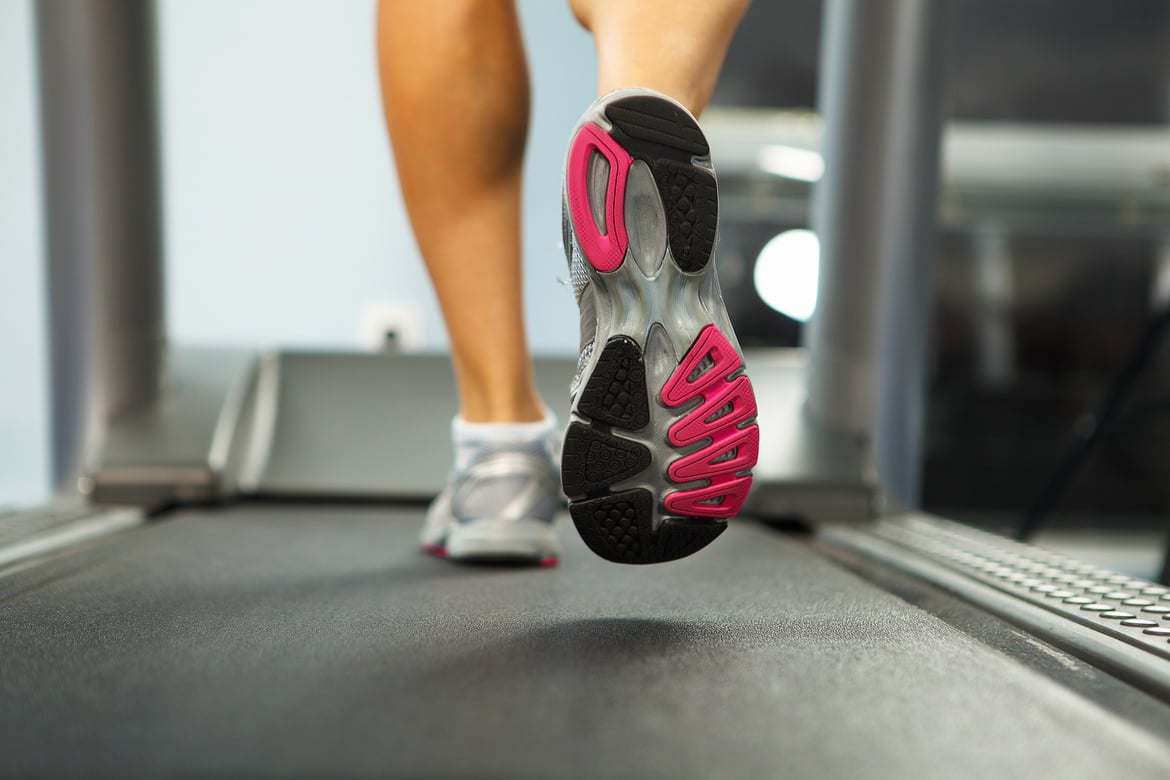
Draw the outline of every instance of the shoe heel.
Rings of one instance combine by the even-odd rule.
[[[616,100],[605,108],[605,114],[613,126],[610,137],[635,160],[643,160],[651,169],[664,207],[671,253],[678,268],[688,274],[703,271],[711,258],[715,242],[718,214],[718,199],[716,179],[709,166],[709,146],[699,125],[690,113],[670,100],[649,95],[639,95]],[[705,161],[705,165],[694,164],[697,157]]]

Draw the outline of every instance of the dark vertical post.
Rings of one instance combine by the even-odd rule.
[[[918,502],[925,393],[925,371],[944,98],[948,0],[826,0],[818,106],[824,125],[825,174],[816,190],[812,224],[821,240],[821,268],[817,308],[809,333],[808,408],[816,420],[869,440],[885,493],[899,503],[913,507]]]
[[[163,302],[160,180],[155,76],[154,9],[152,0],[40,0],[36,4],[47,257],[47,284],[51,359],[53,476],[57,489],[70,491],[98,434],[110,419],[151,403],[158,393],[165,337]]]

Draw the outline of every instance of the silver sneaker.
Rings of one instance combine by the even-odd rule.
[[[421,535],[422,548],[429,553],[457,561],[526,563],[547,566],[556,565],[560,555],[560,545],[554,526],[555,516],[562,502],[557,476],[557,467],[546,445],[535,444],[525,449],[483,446],[466,468],[451,473],[445,488],[429,507]]]

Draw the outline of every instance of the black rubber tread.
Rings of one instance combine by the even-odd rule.
[[[677,266],[687,273],[701,271],[710,260],[715,242],[718,212],[718,197],[715,177],[707,171],[694,165],[668,160],[660,160],[653,163],[652,170],[663,202],[671,253]]]
[[[582,392],[576,409],[581,415],[620,428],[634,430],[644,428],[651,421],[642,350],[631,338],[618,336],[610,339],[601,354],[590,378]]]
[[[570,513],[581,537],[590,549],[604,559],[621,563],[642,563],[645,552],[644,542],[650,542],[653,506],[654,502],[652,494],[646,490],[633,490],[570,505]]]
[[[689,163],[692,157],[709,155],[709,145],[699,126],[687,112],[668,100],[650,95],[640,95],[617,100],[605,107],[605,113],[612,125],[611,135],[634,157],[650,162],[665,157]]]
[[[648,468],[653,460],[649,450],[641,444],[623,439],[579,422],[572,422],[567,430],[562,457],[562,484],[565,494],[571,498],[590,496],[608,488],[613,484],[632,477]]]
[[[648,490],[637,489],[569,505],[570,513],[579,533],[589,548],[600,557],[617,563],[638,564],[653,564],[679,559],[702,549],[727,528],[727,522],[685,518],[667,518],[656,532],[653,528],[653,496]]]
[[[726,520],[718,519],[679,517],[675,518],[668,517],[663,521],[656,535],[656,562],[663,562],[686,557],[703,548],[725,531],[728,525]]]

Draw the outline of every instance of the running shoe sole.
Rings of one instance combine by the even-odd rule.
[[[597,324],[594,345],[579,379],[562,455],[562,482],[574,523],[586,544],[601,557],[618,563],[647,564],[675,560],[703,548],[726,529],[726,520],[738,513],[748,492],[759,445],[754,394],[721,297],[712,257],[718,212],[717,186],[706,140],[693,116],[682,105],[647,89],[614,92],[595,103],[575,129],[566,161],[563,202],[571,250],[581,253],[594,297]]]

